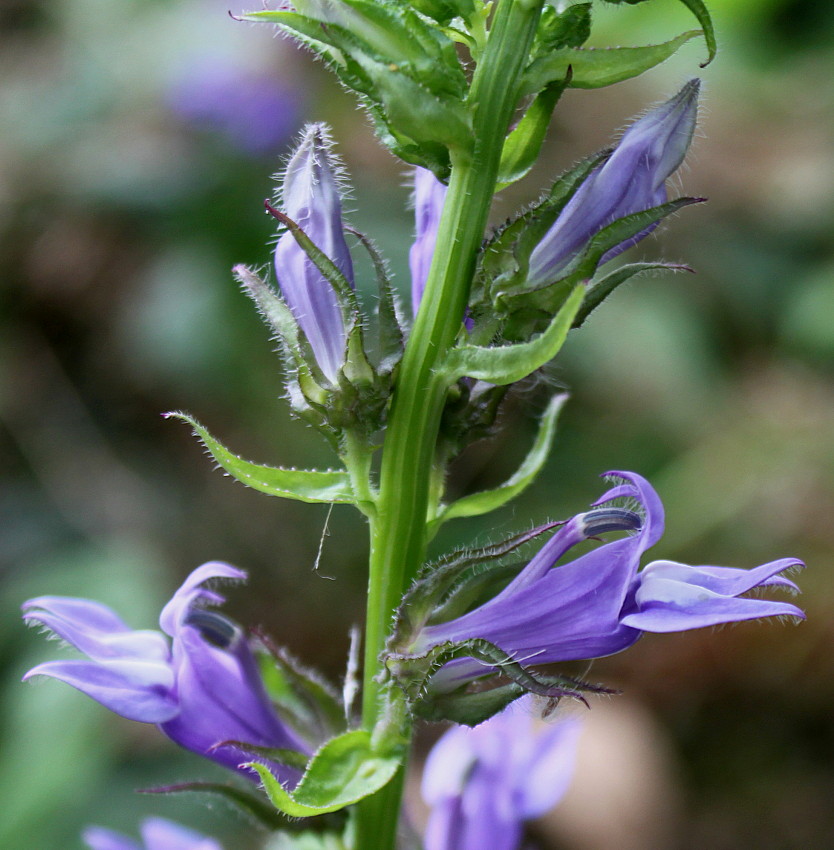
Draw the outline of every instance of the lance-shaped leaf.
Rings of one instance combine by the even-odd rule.
[[[352,730],[325,743],[313,756],[304,775],[293,792],[289,792],[272,774],[266,766],[255,763],[248,765],[258,772],[268,795],[277,809],[292,817],[305,818],[340,810],[376,792],[391,780],[402,762],[404,754],[401,749],[385,752],[375,752],[371,745],[371,735],[365,730]]]
[[[700,30],[690,30],[664,43],[639,47],[593,48],[565,48],[534,60],[526,71],[522,82],[521,91],[522,96],[536,93],[552,82],[564,79],[569,67],[573,71],[568,87],[587,89],[599,88],[627,80],[639,75],[668,59],[688,40],[703,34]]]
[[[537,159],[555,106],[569,82],[571,71],[569,67],[564,80],[548,84],[536,97],[528,108],[524,115],[505,141],[502,153],[497,181],[499,190],[521,179],[531,170]]]
[[[214,438],[201,424],[187,414],[180,412],[165,413],[166,418],[176,418],[189,423],[213,459],[230,475],[245,485],[268,494],[310,503],[341,503],[352,504],[356,502],[351,486],[349,473],[344,470],[309,470],[287,469],[256,464],[235,455]]]
[[[707,60],[700,65],[704,67],[710,63],[716,54],[717,47],[713,23],[709,12],[703,0],[680,0],[694,15],[703,29],[703,33],[709,51]],[[631,5],[635,5],[645,0],[607,0],[613,4],[619,4],[625,2]]]
[[[451,351],[443,368],[451,383],[461,377],[467,376],[494,384],[503,385],[519,381],[549,362],[558,352],[563,345],[584,297],[584,286],[578,285],[573,290],[545,330],[529,342],[493,347],[463,345]]]
[[[552,397],[540,421],[538,431],[532,447],[522,463],[513,475],[496,488],[464,496],[442,510],[437,522],[441,523],[453,518],[477,516],[488,513],[502,506],[530,486],[546,462],[555,437],[557,417],[568,397],[567,394],[559,394]]]
[[[677,272],[684,271],[694,273],[693,269],[685,265],[659,262],[657,263],[635,263],[622,266],[607,275],[594,284],[587,292],[582,305],[574,321],[573,327],[577,328],[581,326],[590,314],[594,310],[617,288],[623,283],[635,276],[646,272],[663,270]]]

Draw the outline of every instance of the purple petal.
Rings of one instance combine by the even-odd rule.
[[[535,752],[526,772],[520,795],[520,811],[525,818],[534,818],[543,814],[557,804],[567,791],[573,778],[579,739],[582,729],[582,722],[578,717],[557,721],[537,736]]]
[[[625,616],[622,621],[625,625],[648,632],[662,633],[682,631],[732,622],[736,622],[773,616],[785,616],[805,619],[804,611],[791,604],[743,597],[739,598],[718,596],[703,590],[697,598],[693,595],[687,600],[675,589],[675,602],[652,601],[644,603],[639,612]]]
[[[187,578],[164,608],[160,616],[160,626],[165,633],[173,637],[176,633],[178,625],[188,610],[195,605],[217,605],[226,600],[223,596],[207,588],[201,587],[204,582],[214,579],[225,579],[237,581],[245,580],[247,576],[245,572],[223,562],[212,561],[204,564],[194,570]]]
[[[425,287],[434,253],[440,219],[447,191],[447,187],[437,179],[431,171],[417,166],[414,170],[414,190],[413,194],[416,230],[414,241],[410,249],[409,256],[413,313],[416,317]]]
[[[431,750],[424,766],[421,788],[424,800],[431,805],[436,804],[446,797],[452,797],[462,793],[470,769],[475,757],[471,742],[471,730],[461,726],[455,726],[446,731]]]
[[[672,99],[648,113],[627,130],[613,154],[584,181],[530,256],[528,283],[534,287],[555,280],[591,237],[618,218],[656,206],[666,180],[681,163],[691,141],[697,115],[698,80],[692,80]]]
[[[800,565],[795,559],[783,559],[749,570],[714,567],[693,567],[668,561],[660,561],[649,565],[639,576],[634,601],[637,610],[626,614],[621,621],[626,625],[651,632],[669,632],[771,616],[790,616],[804,618],[803,612],[791,604],[738,596],[758,586],[772,586],[774,577],[786,569]]]
[[[162,818],[148,818],[143,823],[140,830],[145,846],[145,850],[224,850],[218,842],[197,832]]]
[[[91,850],[144,850],[139,843],[122,834],[102,827],[93,826],[85,829],[82,834],[82,839]]]
[[[277,717],[265,692],[256,662],[242,635],[238,634],[229,647],[218,647],[207,642],[198,628],[183,625],[179,630],[174,641],[174,662],[179,713],[160,727],[173,741],[235,770],[241,762],[253,760],[232,746],[216,747],[226,741],[238,741],[257,746],[290,749],[309,754],[310,748]],[[278,765],[270,765],[280,780],[295,783],[300,776],[297,771]],[[242,772],[247,778],[254,779],[248,771]]]
[[[84,599],[45,596],[30,600],[23,605],[24,619],[28,624],[39,623],[91,658],[99,660],[134,657],[149,660],[167,661],[170,656],[168,643],[159,632],[147,630],[133,631],[109,608],[99,603]]]
[[[104,632],[130,631],[129,627],[123,621],[111,608],[101,603],[83,598],[55,596],[41,596],[29,600],[23,603],[21,610],[25,613],[35,609],[41,609],[52,612],[69,621],[76,621],[85,623],[89,627]]]
[[[173,672],[168,664],[154,661],[124,660],[106,661],[67,660],[42,663],[28,671],[24,677],[24,681],[36,676],[43,675],[58,679],[72,686],[121,716],[141,722],[158,723],[169,720],[178,713],[179,708],[172,692],[174,681]]]
[[[676,581],[703,588],[712,592],[727,596],[737,596],[759,586],[781,586],[797,590],[794,583],[777,575],[786,570],[804,566],[798,559],[786,558],[764,564],[752,569],[705,566],[696,567],[670,561],[658,561],[648,564],[641,573],[641,582],[644,586],[657,579]]]
[[[300,143],[288,164],[283,180],[282,199],[285,213],[295,221],[312,241],[339,269],[349,281],[353,283],[353,266],[343,231],[339,185],[336,175],[338,168],[331,153],[332,142],[328,130],[322,124],[311,124],[306,127]],[[335,382],[345,357],[346,336],[340,304],[332,287],[309,259],[289,232],[278,240],[274,255],[275,270],[282,294],[310,344],[321,370],[330,381]]]

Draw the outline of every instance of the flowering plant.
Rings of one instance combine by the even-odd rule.
[[[264,821],[274,847],[388,850],[406,841],[400,810],[408,752],[417,718],[457,722],[429,757],[422,794],[433,808],[425,838],[426,850],[519,847],[523,822],[554,804],[567,786],[578,731],[575,721],[560,718],[561,702],[610,690],[552,666],[622,652],[646,632],[669,632],[758,618],[805,616],[794,604],[745,596],[754,589],[797,591],[784,572],[802,564],[791,557],[748,569],[640,561],[664,532],[664,507],[650,483],[636,472],[612,472],[613,483],[588,511],[472,549],[468,547],[429,561],[428,546],[444,522],[492,513],[526,489],[543,468],[566,396],[554,393],[541,418],[536,439],[516,473],[495,488],[452,499],[444,486],[449,465],[466,446],[495,428],[500,406],[511,389],[552,362],[569,335],[623,283],[649,270],[688,268],[661,262],[607,263],[639,243],[668,216],[703,199],[670,196],[667,182],[685,158],[697,123],[697,79],[632,123],[614,148],[589,156],[557,178],[541,198],[496,228],[487,227],[494,195],[531,172],[554,109],[567,88],[594,90],[655,68],[695,35],[705,37],[710,60],[716,51],[712,22],[702,0],[682,0],[701,26],[660,44],[597,50],[585,46],[592,29],[592,3],[547,5],[543,0],[300,0],[243,15],[244,20],[277,26],[321,58],[368,111],[381,142],[411,169],[416,234],[410,253],[411,311],[402,309],[377,246],[343,220],[345,174],[327,126],[307,125],[266,208],[278,223],[270,273],[239,264],[233,273],[279,342],[290,409],[320,432],[334,452],[334,469],[316,470],[266,466],[235,455],[188,413],[167,414],[188,422],[219,466],[245,484],[270,495],[311,503],[354,505],[368,523],[370,542],[365,645],[353,655],[361,672],[361,710],[354,709],[350,679],[342,694],[213,608],[225,600],[210,584],[246,577],[238,568],[214,561],[194,570],[160,614],[160,631],[134,631],[112,609],[91,600],[44,595],[23,604],[25,621],[44,627],[88,657],[40,663],[26,675],[59,678],[127,719],[154,724],[174,742],[229,769],[239,785],[180,786],[219,793]],[[146,821],[142,829],[147,850],[217,846],[212,840],[160,821]],[[367,253],[379,288],[376,309],[370,311],[356,292],[355,253]],[[107,830],[91,829],[85,839],[93,849],[139,846]],[[537,734],[529,728],[536,694],[556,724]],[[527,564],[507,561],[518,549],[554,532]],[[605,536],[607,541],[562,563],[570,550]]]

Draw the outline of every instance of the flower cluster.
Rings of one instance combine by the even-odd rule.
[[[90,659],[50,661],[34,666],[23,679],[46,675],[71,685],[119,715],[132,720],[154,724],[177,744],[253,779],[253,772],[239,768],[240,763],[253,760],[251,753],[244,754],[246,745],[311,753],[311,747],[277,715],[265,691],[257,663],[241,629],[228,618],[205,607],[222,603],[225,598],[204,585],[213,579],[243,580],[245,573],[227,564],[211,561],[194,570],[164,608],[159,618],[162,631],[131,630],[111,608],[92,600],[47,595],[30,600],[22,606],[26,623],[41,625],[83,653]],[[295,784],[301,774],[297,769],[269,761],[272,771],[284,781]]]

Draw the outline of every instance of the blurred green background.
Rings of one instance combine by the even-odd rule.
[[[225,559],[250,571],[249,586],[232,591],[228,610],[243,623],[263,626],[298,656],[338,679],[345,663],[348,628],[362,619],[365,545],[363,524],[347,509],[334,509],[323,539],[327,508],[272,500],[216,473],[185,426],[159,418],[163,410],[188,409],[236,451],[264,463],[310,465],[331,462],[317,435],[288,420],[278,360],[265,330],[228,274],[233,263],[266,264],[273,227],[260,206],[303,120],[328,120],[353,179],[352,223],[372,236],[387,254],[404,290],[411,228],[404,169],[377,146],[364,117],[316,63],[266,28],[235,23],[220,0],[6,0],[0,7],[0,439],[2,447],[2,728],[0,846],[9,850],[75,848],[82,825],[96,822],[134,834],[139,816],[153,812],[224,838],[227,849],[257,845],[259,833],[224,807],[193,798],[136,796],[135,789],[223,773],[171,744],[153,729],[119,719],[58,682],[19,685],[21,673],[58,650],[19,623],[19,602],[42,593],[90,596],[112,604],[136,627],[153,627],[160,607],[187,572],[208,559]],[[562,820],[536,827],[541,845],[552,848],[802,848],[834,846],[834,583],[830,579],[834,524],[834,6],[811,0],[712,0],[721,52],[706,70],[700,133],[679,182],[686,193],[709,196],[709,205],[688,209],[629,254],[689,262],[699,273],[641,280],[616,295],[571,341],[550,377],[572,391],[553,456],[536,487],[493,521],[450,524],[437,548],[579,511],[599,492],[598,472],[632,468],[652,478],[667,506],[667,535],[652,554],[697,563],[750,566],[788,554],[811,566],[800,578],[808,621],[799,627],[772,622],[645,639],[625,654],[594,663],[590,677],[622,687],[625,696],[593,710],[616,725],[599,733],[595,764],[623,768],[606,791],[581,771]],[[608,144],[615,130],[698,72],[704,44],[692,41],[674,59],[640,79],[600,92],[571,92],[556,114],[543,160],[531,177],[496,204],[496,218],[508,215],[578,157]],[[459,493],[504,480],[527,448],[546,392],[540,385],[510,399],[502,416],[503,433],[470,449],[456,464],[452,488]],[[654,0],[638,7],[600,7],[595,44],[627,44],[668,38],[693,24],[682,3]],[[652,769],[661,779],[635,803],[628,795]],[[312,572],[321,539],[320,574]]]

